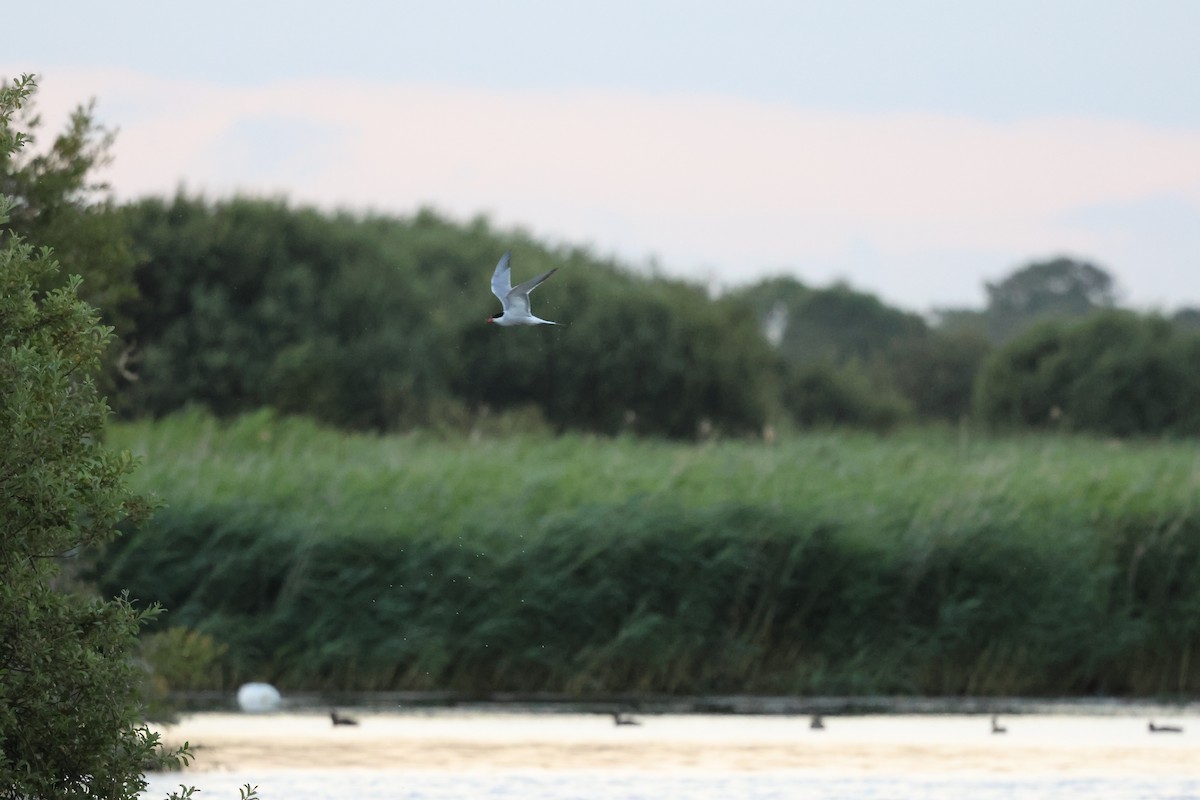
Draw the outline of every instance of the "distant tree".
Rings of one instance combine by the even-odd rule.
[[[195,402],[225,416],[268,406],[290,413],[303,413],[342,427],[388,429],[434,422],[447,410],[447,372],[454,367],[449,337],[463,304],[460,284],[468,265],[475,267],[478,286],[486,297],[487,264],[498,247],[479,244],[491,234],[451,235],[424,214],[410,223],[290,208],[283,202],[240,198],[214,204],[180,195],[169,202],[152,198],[125,208],[128,224],[142,258],[136,272],[140,296],[130,307],[144,354],[139,382],[123,389],[122,412],[161,414]],[[482,322],[482,308],[473,317]]]
[[[839,367],[826,362],[802,365],[787,373],[783,390],[783,403],[793,420],[802,427],[817,427],[847,426],[883,430],[889,429],[911,417],[911,407],[892,387],[878,384],[857,361]]]
[[[926,335],[899,340],[890,347],[878,362],[889,377],[889,381],[909,403],[919,418],[956,421],[971,412],[974,387],[979,370],[991,349],[991,343],[983,333],[966,328],[947,331],[937,329]]]
[[[802,426],[839,425],[888,428],[912,416],[913,406],[900,390],[896,372],[887,362],[902,344],[922,340],[928,335],[928,326],[920,316],[887,305],[874,295],[857,291],[841,282],[818,290],[786,276],[758,282],[730,293],[728,300],[746,305],[753,313],[764,336],[777,349],[783,408]]]
[[[1171,434],[1188,435],[1200,434],[1200,371],[1200,335],[1181,330],[1159,316],[1140,316],[1131,312],[1107,311],[1078,321],[1052,320],[1038,324],[995,352],[983,367],[975,397],[980,418],[993,424],[1064,428],[1122,436]]]
[[[1181,328],[1194,331],[1200,331],[1200,308],[1189,308],[1180,308],[1171,318],[1172,323]]]
[[[985,315],[987,332],[996,341],[1004,341],[1035,322],[1052,317],[1082,317],[1094,311],[1112,308],[1115,304],[1114,281],[1109,273],[1089,263],[1065,258],[1058,258],[1050,261],[1033,263],[1013,273],[999,282],[986,284],[988,299]]]
[[[777,348],[781,346],[789,324],[795,313],[814,290],[792,277],[780,276],[762,280],[754,284],[739,288],[727,295],[732,299],[745,304],[754,314],[764,335],[771,344]]]
[[[36,250],[6,228],[14,201],[0,195],[0,798],[136,798],[145,787],[144,768],[178,761],[141,722],[138,701],[140,674],[132,658],[139,628],[150,613],[136,611],[127,599],[97,600],[66,589],[60,564],[80,551],[112,539],[119,521],[139,522],[148,512],[147,502],[131,493],[124,480],[134,465],[129,453],[112,453],[103,446],[103,429],[109,410],[91,380],[112,331],[100,325],[96,311],[77,297],[79,278],[73,276],[51,291],[38,288],[54,283],[58,266],[48,249]],[[28,76],[0,88],[0,152],[6,160],[27,138],[12,118],[34,89]]]
[[[806,298],[789,324],[784,343],[798,352],[807,351],[810,357],[820,358],[829,357],[840,364],[855,359],[869,360],[900,339],[922,334],[927,330],[927,325],[919,315],[887,306],[875,295],[856,291],[844,284],[839,283],[825,289],[815,291]]]
[[[381,430],[468,425],[473,415],[490,410],[535,409],[556,428],[688,437],[706,426],[725,431],[759,430],[768,415],[775,358],[742,305],[714,301],[694,286],[634,274],[579,250],[552,250],[518,234],[497,234],[482,219],[460,226],[427,211],[406,219],[331,215],[274,201],[239,199],[213,204],[181,196],[169,201],[147,200],[127,208],[130,229],[144,260],[137,271],[140,295],[133,312],[145,354],[139,381],[123,392],[128,413],[162,414],[195,402],[225,416],[267,406],[344,427]],[[535,310],[562,326],[532,330],[498,330],[484,321],[498,306],[488,287],[492,269],[505,249],[513,249],[515,279],[559,266],[559,273],[535,295]]]
[[[542,406],[547,420],[560,429],[583,429],[609,433],[628,432],[689,438],[710,429],[731,433],[758,432],[766,424],[777,389],[773,382],[776,359],[743,305],[710,300],[701,288],[679,282],[634,276],[594,264],[591,269],[563,269],[553,278],[571,316],[553,330],[511,330],[501,335],[476,325],[465,327],[457,350],[465,357],[457,392],[477,407],[512,408],[534,403]]]
[[[842,282],[823,289],[813,289],[789,278],[775,278],[732,292],[731,298],[748,304],[754,311],[765,334],[774,341],[782,357],[792,365],[820,363],[843,364],[853,360],[867,361],[897,340],[926,332],[927,326],[920,316],[888,306],[874,295],[857,291]]]
[[[937,308],[933,314],[933,328],[946,333],[988,336],[988,316],[986,311],[980,309],[962,308]]]

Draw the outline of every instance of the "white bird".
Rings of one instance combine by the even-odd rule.
[[[240,686],[237,693],[237,703],[242,711],[250,713],[258,713],[274,711],[280,707],[282,699],[278,690],[270,684],[258,682],[251,682]]]
[[[498,263],[491,280],[492,291],[502,304],[504,310],[498,315],[488,318],[488,322],[503,326],[533,325],[546,324],[553,325],[557,323],[535,317],[530,310],[529,295],[531,291],[551,276],[558,268],[552,269],[537,277],[513,287],[510,281],[510,252],[505,252]]]

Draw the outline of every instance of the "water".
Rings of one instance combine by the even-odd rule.
[[[481,799],[710,800],[797,798],[828,800],[835,798],[917,800],[1076,798],[1091,800],[1158,800],[1200,798],[1200,715],[1157,707],[1157,720],[1184,727],[1183,734],[1150,734],[1142,712],[1086,714],[1036,713],[1002,717],[1008,733],[993,736],[987,714],[892,714],[826,717],[826,730],[812,731],[805,715],[642,714],[640,726],[618,727],[604,714],[465,709],[395,709],[356,712],[360,726],[333,728],[327,713],[309,710],[260,715],[203,712],[164,732],[166,740],[192,742],[199,772],[151,776],[148,798],[161,798],[185,783],[200,788],[199,800],[236,799],[243,784],[257,785],[264,800]]]
[[[785,772],[755,773],[671,774],[556,771],[473,773],[368,771],[354,770],[320,771],[291,770],[233,774],[190,774],[186,776],[153,776],[147,797],[164,797],[183,781],[201,788],[203,800],[236,799],[245,784],[257,785],[263,800],[378,800],[396,798],[406,800],[684,800],[911,800],[1075,800],[1180,800],[1200,797],[1200,780],[1149,776],[1141,778],[998,777],[994,776],[916,777],[908,775],[830,776]]]

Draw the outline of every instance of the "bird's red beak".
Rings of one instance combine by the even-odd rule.
[[[490,317],[485,320],[488,323],[492,323],[494,322],[494,318],[493,318]]]

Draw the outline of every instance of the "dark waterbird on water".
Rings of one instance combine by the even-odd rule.
[[[1162,725],[1156,725],[1153,721],[1149,721],[1149,732],[1154,733],[1183,733],[1183,728],[1178,726]]]
[[[330,715],[333,726],[351,726],[358,725],[358,721],[356,719],[339,715],[336,710],[331,710]]]
[[[640,722],[628,716],[624,712],[618,711],[613,711],[611,714],[614,720],[614,725],[619,726],[636,726],[641,724]]]
[[[810,724],[810,729],[817,730],[824,730],[825,726],[823,720],[823,716],[820,714],[813,714]]]
[[[998,724],[998,715],[993,715],[991,719],[991,732],[994,734],[1003,734],[1007,732],[1007,728]]]

